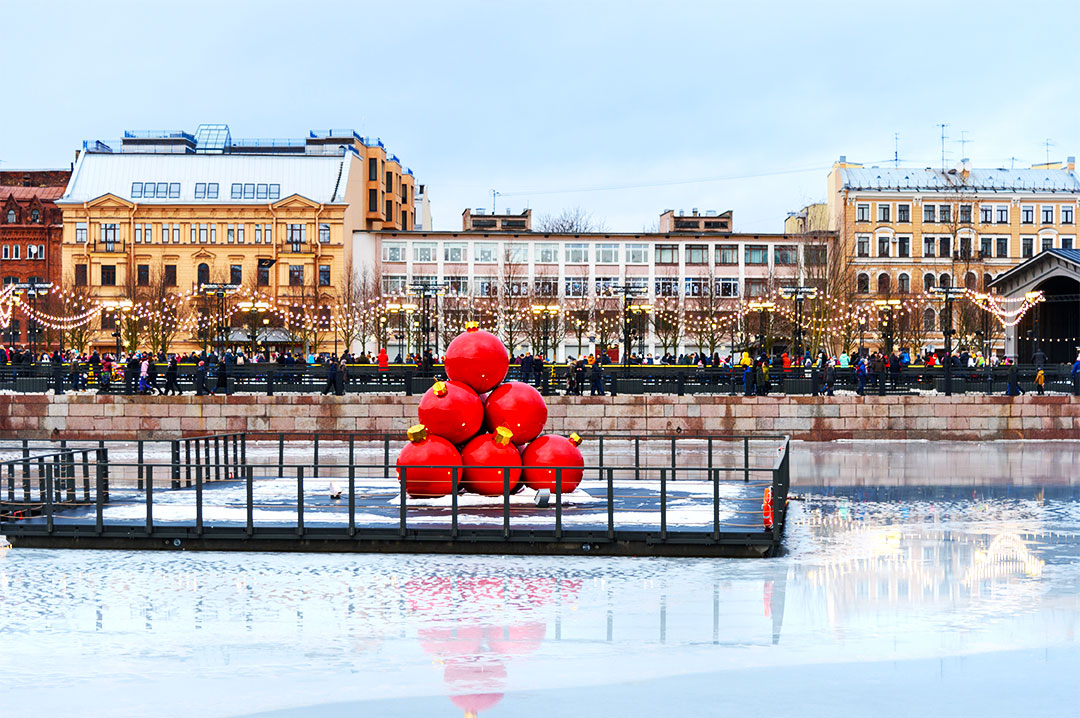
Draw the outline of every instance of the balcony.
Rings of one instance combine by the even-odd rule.
[[[117,241],[98,241],[95,242],[93,251],[101,253],[109,253],[118,254],[126,252],[123,242]]]

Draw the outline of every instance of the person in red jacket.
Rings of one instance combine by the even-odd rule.
[[[377,362],[379,371],[387,371],[389,364],[389,360],[387,352],[385,348],[381,348],[378,357]]]

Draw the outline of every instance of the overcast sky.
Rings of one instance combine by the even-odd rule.
[[[738,231],[780,231],[786,212],[825,198],[826,170],[840,155],[870,164],[892,163],[897,132],[901,164],[921,167],[941,164],[940,123],[947,123],[947,161],[961,158],[961,134],[971,141],[963,152],[978,166],[1024,166],[1045,160],[1047,138],[1052,160],[1079,153],[1077,27],[1080,3],[908,2],[881,6],[873,2],[490,2],[187,2],[3,3],[0,46],[6,60],[0,130],[0,167],[65,167],[86,138],[116,139],[126,129],[187,129],[206,122],[228,123],[234,137],[302,137],[310,128],[349,127],[380,138],[430,189],[435,229],[458,229],[464,207],[492,207],[492,189],[502,193],[495,206],[544,214],[580,205],[613,230],[637,231],[652,226],[664,208],[733,210]]]

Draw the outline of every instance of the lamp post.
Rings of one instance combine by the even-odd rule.
[[[647,316],[653,311],[652,305],[644,304],[642,305],[631,305],[630,310],[634,319],[634,330],[638,337],[639,341],[639,355],[643,355],[645,350],[645,339],[647,323]]]
[[[859,353],[860,359],[864,354],[864,338],[866,321],[865,317],[859,317],[860,333],[860,338]]]
[[[898,299],[889,299],[887,300],[875,300],[874,305],[880,310],[884,309],[886,313],[884,338],[885,342],[885,354],[891,354],[893,350],[894,336],[893,320],[894,316],[894,311],[902,302]]]
[[[647,287],[627,282],[620,285],[615,285],[610,288],[611,293],[623,296],[623,355],[623,372],[624,376],[629,374],[630,335],[631,307],[635,298],[647,293]]]
[[[215,313],[215,331],[218,341],[218,354],[223,355],[223,346],[227,343],[226,330],[227,332],[225,313],[226,296],[239,290],[240,286],[236,284],[213,283],[200,284],[200,292],[205,296],[216,299],[214,303]]]
[[[398,341],[398,354],[403,357],[407,350],[404,341],[407,337],[405,330],[405,322],[407,318],[411,328],[412,322],[411,318],[413,313],[417,309],[417,305],[410,303],[391,303],[386,306],[388,312],[397,316],[397,331],[394,336]]]
[[[122,314],[131,311],[133,307],[133,302],[129,299],[123,299],[121,300],[106,300],[103,304],[105,310],[113,312],[115,325],[112,335],[115,339],[116,343],[115,361],[119,362],[121,349],[121,328],[122,322],[121,318]]]
[[[246,300],[238,303],[238,308],[247,313],[248,323],[250,332],[249,343],[249,350],[252,357],[256,352],[258,321],[259,314],[269,309],[271,305],[267,302],[260,300]]]
[[[805,299],[812,299],[816,298],[818,291],[816,287],[804,286],[798,286],[794,287],[782,287],[780,290],[782,296],[789,299],[793,299],[796,304],[796,317],[793,341],[795,356],[802,358],[803,352],[803,331],[801,323],[802,315],[802,304]]]
[[[531,306],[531,310],[534,315],[540,322],[543,356],[546,360],[549,349],[549,342],[550,336],[549,332],[551,323],[561,310],[560,306],[556,304],[544,305],[538,304]],[[553,356],[552,361],[556,360]]]
[[[435,313],[438,313],[438,296],[445,293],[449,283],[429,280],[418,280],[410,283],[408,289],[408,295],[421,297],[423,308],[422,331],[424,339],[422,349],[427,350],[432,348],[430,336],[432,327],[432,321],[430,302],[434,298],[435,304]],[[437,333],[436,335],[436,352],[437,350]]]
[[[964,296],[967,290],[953,287],[935,287],[931,293],[937,297],[944,300],[945,321],[943,323],[943,331],[945,347],[944,387],[946,396],[952,396],[952,346],[951,337],[953,332],[952,327],[952,303],[955,298]]]
[[[774,308],[775,304],[770,301],[765,301],[755,300],[748,303],[748,306],[751,310],[760,312],[759,322],[759,334],[762,351],[766,351],[766,329],[768,317],[768,312]]]

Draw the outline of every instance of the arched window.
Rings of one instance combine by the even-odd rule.
[[[868,294],[870,290],[870,282],[869,275],[864,273],[857,274],[857,293],[864,294]]]
[[[197,273],[197,282],[201,285],[209,283],[210,274],[208,265],[205,263],[198,264]]]
[[[886,295],[890,293],[890,276],[886,273],[880,273],[877,279],[877,293],[881,295]]]
[[[929,294],[933,289],[935,287],[936,281],[935,275],[931,273],[926,273],[924,276],[924,291]]]
[[[35,208],[31,213],[31,223],[39,223],[40,219],[40,214],[39,210]]]
[[[965,287],[969,290],[977,290],[977,275],[973,272],[967,272],[965,276]]]
[[[9,210],[7,213],[7,220],[6,218],[7,223],[12,224],[16,223],[16,212],[13,210]]]
[[[989,285],[992,281],[992,276],[988,273],[984,273],[983,278],[983,282],[982,289],[985,293],[989,291]]]
[[[936,319],[934,310],[931,308],[926,308],[923,313],[923,325],[924,331],[933,331],[935,326]]]
[[[951,278],[949,274],[945,273],[940,275],[939,286],[943,288],[947,288],[951,287]]]
[[[910,292],[910,280],[909,275],[905,273],[901,273],[898,277],[897,284],[897,291],[902,294],[906,294]]]

